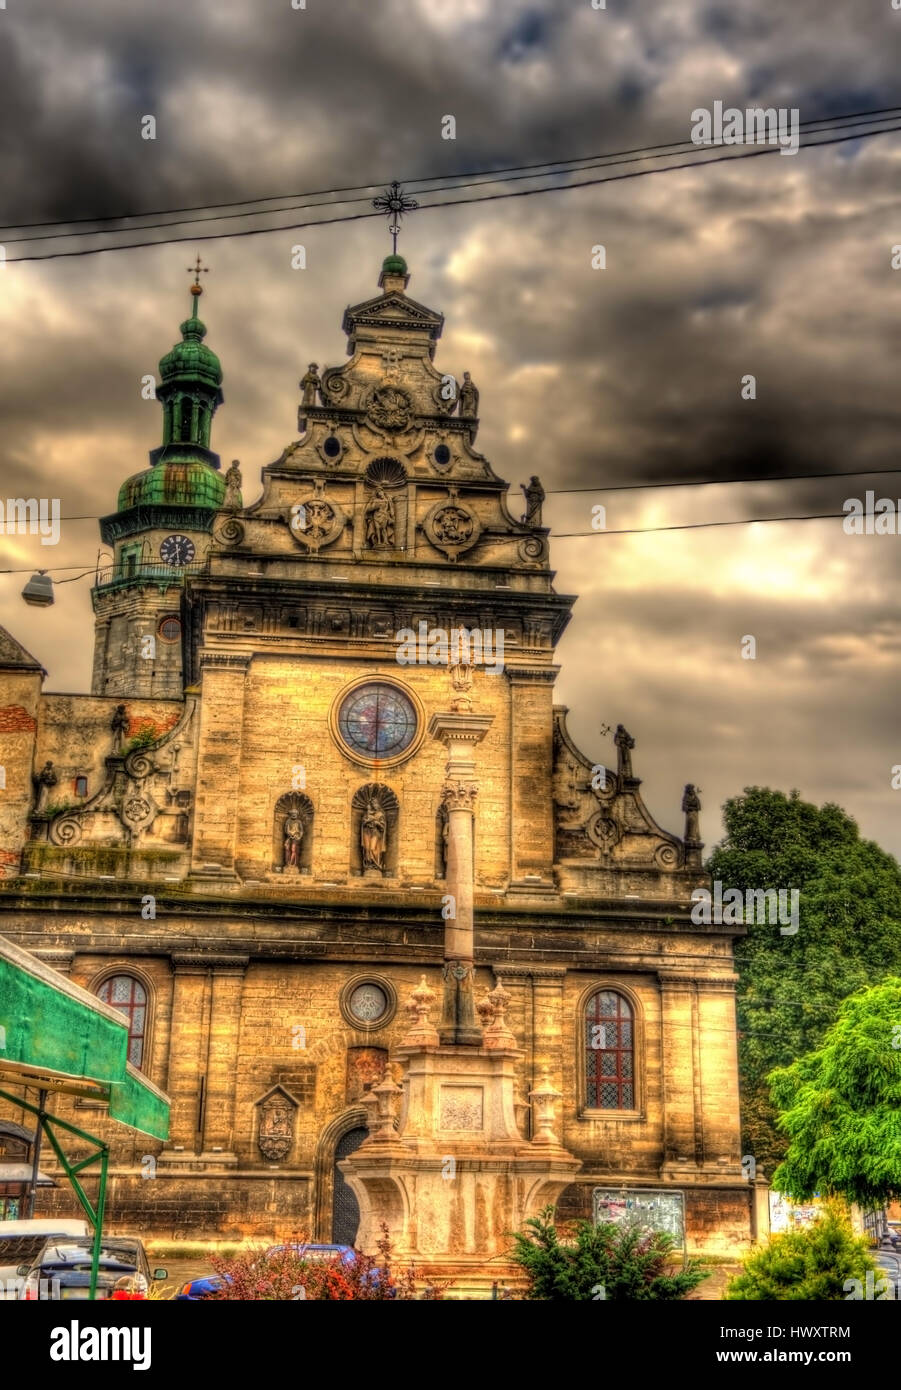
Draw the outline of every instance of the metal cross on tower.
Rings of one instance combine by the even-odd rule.
[[[187,273],[194,274],[194,287],[200,290],[200,273],[209,273],[209,268],[202,266],[199,253],[196,258],[195,266],[187,268]]]
[[[401,223],[404,213],[417,209],[419,205],[417,201],[406,196],[401,186],[397,181],[393,181],[389,188],[386,188],[380,196],[372,200],[372,206],[379,211],[383,212],[389,219],[388,230],[393,239],[393,253],[397,254],[397,238],[401,228]]]

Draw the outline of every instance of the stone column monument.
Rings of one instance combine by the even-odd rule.
[[[563,1148],[555,1128],[554,1106],[560,1096],[544,1075],[531,1078],[530,1098],[535,1112],[534,1137],[529,1142],[520,1131],[517,1112],[524,1108],[516,1093],[515,1065],[523,1056],[505,1018],[510,996],[500,982],[474,1005],[473,859],[474,813],[477,791],[475,749],[492,724],[492,717],[471,711],[472,672],[453,670],[456,698],[450,711],[433,715],[428,731],[446,745],[448,756],[443,794],[448,820],[442,1009],[437,1030],[429,1018],[436,994],[424,977],[405,1003],[410,1023],[395,1056],[405,1065],[402,1089],[388,1078],[367,1097],[369,1138],[339,1166],[359,1203],[361,1219],[357,1243],[367,1253],[375,1250],[383,1222],[388,1226],[398,1260],[414,1262],[422,1281],[453,1280],[448,1297],[488,1297],[493,1281],[519,1282],[522,1276],[509,1259],[510,1233],[557,1199],[582,1164]]]

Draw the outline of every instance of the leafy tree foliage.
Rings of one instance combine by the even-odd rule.
[[[880,1207],[901,1195],[901,978],[892,978],[877,986],[857,993],[842,1004],[821,1048],[799,1059],[789,1067],[773,1071],[770,1081],[773,1099],[782,1112],[779,1123],[789,1138],[788,1153],[772,1178],[776,1188],[799,1200],[807,1199],[817,1191],[836,1192],[866,1208]]]
[[[682,1298],[707,1276],[691,1260],[684,1269],[671,1269],[673,1242],[667,1234],[648,1231],[636,1224],[594,1224],[586,1220],[576,1223],[571,1239],[560,1240],[553,1222],[553,1207],[548,1207],[536,1218],[526,1221],[526,1230],[515,1235],[513,1257],[530,1279],[526,1299],[552,1301],[631,1300],[670,1300]]]
[[[800,890],[799,931],[793,935],[782,935],[777,923],[747,924],[747,936],[737,941],[739,1049],[743,1118],[743,1147],[769,1174],[785,1153],[787,1138],[779,1131],[766,1077],[773,1068],[786,1066],[821,1043],[841,1001],[860,988],[901,973],[901,865],[872,841],[861,840],[856,822],[833,803],[817,807],[801,799],[797,790],[789,794],[752,786],[725,804],[726,836],[710,857],[709,870],[727,888]]]
[[[834,1301],[845,1300],[850,1296],[844,1285],[853,1278],[864,1282],[868,1269],[882,1275],[868,1253],[866,1239],[854,1237],[844,1203],[833,1200],[824,1205],[823,1214],[813,1225],[772,1236],[765,1245],[745,1256],[743,1271],[731,1280],[723,1297],[729,1301],[796,1300]]]

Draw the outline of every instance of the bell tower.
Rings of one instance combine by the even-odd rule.
[[[112,563],[98,571],[92,597],[95,615],[95,646],[92,691],[93,695],[181,697],[184,681],[182,597],[186,577],[205,565],[213,518],[222,505],[240,506],[240,474],[235,464],[223,480],[219,456],[210,449],[212,418],[223,399],[221,363],[205,342],[206,327],[198,315],[202,268],[198,257],[191,288],[192,314],[180,325],[181,339],[160,361],[156,398],[163,407],[162,444],[149,452],[150,466],[124,481],[119,491],[117,512],[101,519],[101,537],[112,549]]]

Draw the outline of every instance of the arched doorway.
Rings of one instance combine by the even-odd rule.
[[[369,1131],[364,1127],[356,1127],[343,1133],[335,1148],[333,1182],[332,1243],[353,1246],[356,1240],[360,1218],[360,1213],[357,1199],[337,1165],[339,1161],[357,1150],[367,1137]]]

